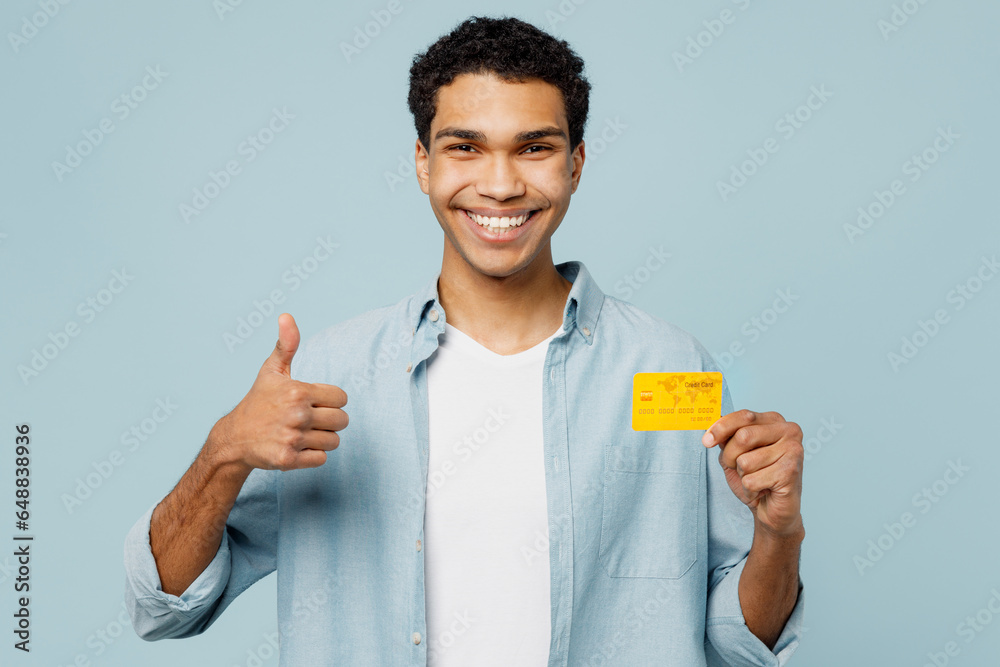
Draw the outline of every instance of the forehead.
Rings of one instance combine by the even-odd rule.
[[[458,127],[485,131],[490,135],[512,135],[524,130],[526,126],[557,126],[567,130],[568,125],[561,91],[555,86],[539,79],[530,79],[524,82],[508,82],[493,74],[466,74],[458,75],[449,85],[438,88],[436,113],[432,122],[432,130],[443,127]]]

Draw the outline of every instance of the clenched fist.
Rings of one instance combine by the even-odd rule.
[[[327,452],[337,448],[341,439],[337,433],[348,425],[348,415],[341,409],[347,402],[347,394],[335,385],[302,382],[291,379],[290,366],[300,341],[300,335],[292,315],[286,313],[279,317],[279,337],[274,350],[262,366],[250,391],[230,413],[218,421],[209,435],[208,443],[221,460],[238,464],[248,471],[255,468],[285,470],[319,467],[326,462]]]

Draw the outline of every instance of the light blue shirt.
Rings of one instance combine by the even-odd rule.
[[[769,666],[786,664],[799,643],[803,609],[802,579],[795,607],[772,652],[745,625],[737,589],[753,537],[753,515],[728,486],[715,449],[708,450],[699,442],[704,431],[634,431],[631,426],[632,376],[638,372],[719,371],[711,356],[692,335],[602,291],[580,261],[555,266],[573,284],[565,305],[562,328],[548,346],[543,371],[544,443],[551,594],[551,642],[548,666]],[[125,539],[126,599],[136,631],[146,640],[201,634],[247,587],[276,569],[281,665],[426,665],[426,638],[423,531],[428,464],[427,362],[445,329],[446,315],[438,299],[437,274],[415,295],[332,326],[301,345],[291,369],[293,379],[338,385],[348,393],[350,422],[323,467],[285,472],[254,470],[248,478],[229,517],[220,548],[205,570],[180,597],[162,592],[148,537],[152,507],[138,520]],[[722,414],[733,411],[728,385],[724,378]]]

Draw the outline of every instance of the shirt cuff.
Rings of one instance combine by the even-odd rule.
[[[745,557],[735,565],[719,583],[709,596],[707,608],[706,629],[707,639],[722,658],[732,665],[751,665],[763,667],[779,667],[787,664],[798,645],[801,637],[804,605],[804,592],[801,576],[798,582],[798,596],[794,607],[772,651],[746,626],[739,599],[739,581],[747,561]]]
[[[211,562],[179,597],[163,591],[149,541],[150,523],[155,504],[131,528],[126,538],[124,551],[127,582],[134,600],[152,617],[161,617],[168,614],[185,620],[202,610],[205,605],[214,603],[221,595],[228,581],[230,573],[230,554],[228,535],[224,531],[219,549]]]

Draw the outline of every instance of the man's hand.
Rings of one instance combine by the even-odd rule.
[[[328,453],[339,445],[338,431],[348,426],[348,417],[341,408],[347,403],[346,393],[336,386],[295,381],[290,376],[290,366],[301,339],[292,315],[282,314],[279,318],[279,337],[275,349],[262,366],[250,391],[232,411],[216,423],[200,453],[175,487],[157,506],[151,515],[149,535],[150,546],[164,592],[180,596],[205,569],[218,552],[228,517],[244,483],[254,468],[285,470],[322,466]]]
[[[756,413],[749,410],[740,410],[724,416],[715,422],[706,432],[701,442],[707,447],[720,445],[719,463],[723,466],[728,483],[734,494],[751,509],[755,518],[755,525],[774,537],[780,538],[797,536],[804,530],[800,512],[803,460],[802,432],[797,423],[787,421],[777,412]]]
[[[274,350],[262,366],[250,391],[230,413],[218,421],[209,436],[208,443],[220,461],[237,464],[246,471],[256,468],[286,470],[317,467],[326,462],[327,452],[337,448],[341,439],[337,433],[348,425],[348,415],[341,409],[347,402],[347,394],[335,385],[306,383],[291,379],[290,366],[300,341],[300,335],[293,317],[286,313],[279,317],[279,337]]]

